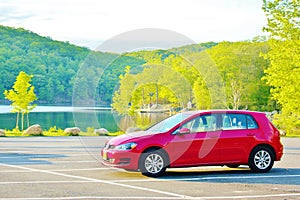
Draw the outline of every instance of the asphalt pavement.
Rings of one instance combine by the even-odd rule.
[[[168,169],[166,176],[158,178],[151,178],[143,176],[139,173],[109,168],[101,165],[99,152],[108,137],[0,137],[0,199],[8,200],[17,199],[15,200],[78,199],[191,199],[295,199],[300,199],[300,138],[281,138],[284,145],[284,155],[281,162],[276,162],[273,169],[268,173],[259,174],[250,172],[247,166],[236,169],[232,169],[225,167],[203,167],[176,169]]]

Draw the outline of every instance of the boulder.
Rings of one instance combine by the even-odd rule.
[[[99,128],[101,129],[95,129],[94,132],[95,134],[102,135],[108,135],[109,132],[107,132],[109,131],[104,128]]]
[[[75,127],[72,127],[64,129],[64,132],[72,136],[78,136],[81,130],[79,129],[81,128]]]
[[[43,131],[40,125],[38,124],[34,124],[36,125],[33,125],[29,127],[25,130],[23,134],[36,135],[42,135]]]
[[[129,127],[128,129],[127,127],[126,133],[130,133],[140,131],[141,131],[143,130],[137,127]]]
[[[5,135],[5,130],[1,129],[0,130],[0,137],[4,137]]]

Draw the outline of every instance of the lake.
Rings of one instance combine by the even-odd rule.
[[[87,127],[98,128],[104,128],[111,132],[121,131],[119,130],[125,131],[129,127],[146,127],[159,121],[169,116],[163,113],[138,113],[134,116],[119,116],[116,112],[112,112],[111,108],[105,107],[81,107],[49,106],[37,106],[29,115],[30,125],[37,124],[41,125],[43,130],[47,130],[51,127],[56,126],[57,128],[64,129],[68,127],[79,127],[82,131],[86,131]],[[6,129],[10,130],[15,128],[16,122],[17,113],[11,113],[12,108],[9,106],[0,106],[0,129]],[[26,125],[26,119],[25,122]]]

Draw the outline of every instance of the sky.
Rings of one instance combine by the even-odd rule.
[[[167,30],[185,37],[196,43],[210,42],[251,40],[254,36],[265,35],[261,30],[266,24],[266,18],[262,8],[262,0],[0,0],[0,24],[12,27],[21,27],[36,33],[42,36],[46,36],[58,41],[67,41],[73,44],[87,47],[94,50],[110,39],[135,30],[144,29]],[[144,37],[151,36],[151,32]]]

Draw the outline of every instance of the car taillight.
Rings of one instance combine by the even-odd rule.
[[[274,136],[276,137],[280,137],[280,133],[278,129],[277,131],[276,127],[274,131]]]

